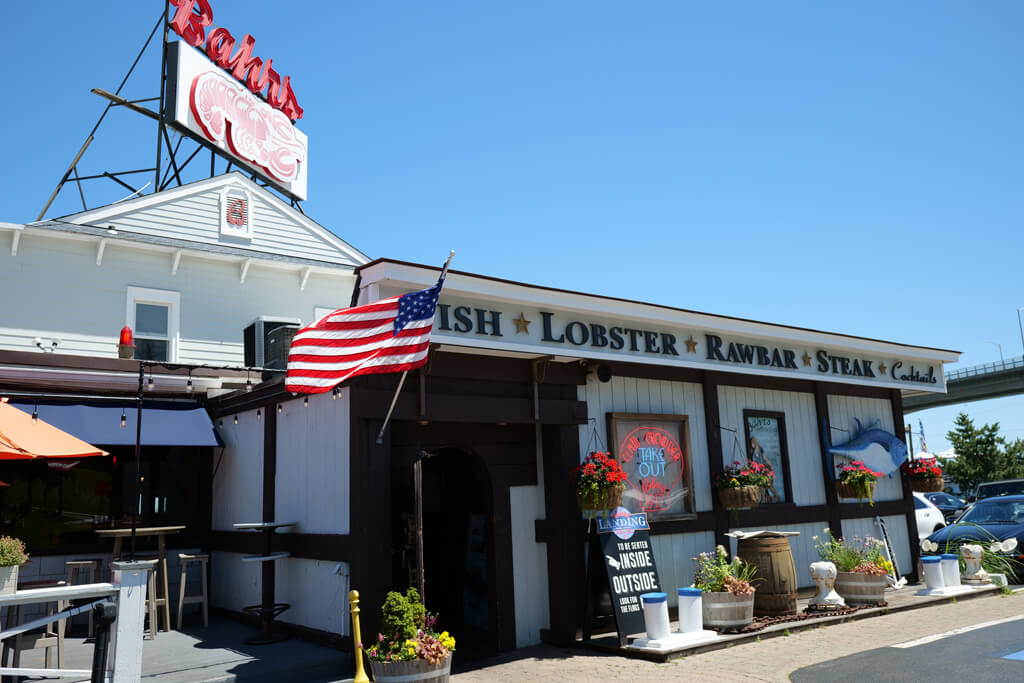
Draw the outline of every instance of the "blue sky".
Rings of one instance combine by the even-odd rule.
[[[252,0],[211,0],[215,26],[256,37],[254,52],[291,77],[310,140],[308,214],[370,255],[434,263],[456,248],[455,268],[523,281],[908,343],[962,350],[961,367],[999,359],[998,342],[1007,358],[1024,353],[1016,312],[1024,303],[1021,274],[1024,92],[1022,88],[1024,4],[1017,2],[576,2],[295,2],[290,5]],[[161,0],[112,3],[19,3],[0,27],[8,98],[1,112],[8,156],[0,221],[33,221],[105,105],[89,88],[115,89],[162,10]],[[154,160],[155,128],[136,114],[111,112],[79,167],[85,173],[148,167]],[[1007,437],[1024,437],[1024,397],[964,406],[980,422],[1000,422]],[[158,52],[149,52],[124,90],[132,99],[157,95]],[[921,412],[931,451],[946,449],[943,437],[960,407]],[[86,196],[92,207],[128,194],[113,183],[93,181]],[[68,185],[48,216],[81,210],[76,190]]]

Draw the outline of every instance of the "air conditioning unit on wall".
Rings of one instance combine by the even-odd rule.
[[[281,318],[261,316],[248,325],[243,331],[244,353],[244,366],[276,370],[286,370],[290,342],[302,324],[298,318]]]

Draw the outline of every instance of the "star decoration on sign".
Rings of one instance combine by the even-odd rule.
[[[811,366],[811,357],[806,351],[802,357],[805,366]]]
[[[516,326],[516,334],[520,333],[529,334],[528,325],[533,321],[526,320],[524,315],[521,311],[519,318],[513,319],[513,321]]]
[[[687,352],[692,353],[696,352],[697,341],[695,341],[691,335],[685,342],[687,348]]]
[[[880,372],[884,375],[886,372],[886,368],[885,364],[880,362],[878,366]]]

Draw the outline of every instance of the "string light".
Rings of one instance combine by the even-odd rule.
[[[237,425],[238,423],[238,417],[236,414],[234,417],[234,424]]]
[[[120,420],[120,427],[121,429],[125,429],[127,425],[126,413],[126,409],[124,408],[123,407],[122,414]]]
[[[34,405],[34,409],[32,414],[31,417],[33,421],[34,422],[38,422],[38,404],[37,401]]]
[[[340,394],[340,389],[337,387],[335,387],[332,392],[332,400],[337,400]]]
[[[155,387],[154,380],[151,372],[150,374],[145,389],[149,391],[153,391]]]
[[[309,401],[308,397],[309,396],[305,397],[303,403],[304,407],[308,407],[309,405]]]
[[[283,404],[278,404],[277,409],[278,414],[281,414],[283,411]]]
[[[247,374],[246,389],[245,387],[246,392],[251,392],[253,388],[253,384],[251,380],[251,378],[249,374],[249,370],[247,368]]]
[[[188,378],[185,387],[186,392],[192,393],[194,389],[192,378],[192,372],[190,368]]]
[[[257,411],[256,416],[258,421],[261,421],[262,416],[261,409],[258,408]]]

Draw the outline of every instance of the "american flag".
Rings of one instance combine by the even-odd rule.
[[[285,385],[288,391],[296,393],[323,393],[350,378],[360,375],[398,372],[418,368],[426,363],[434,314],[444,278],[444,273],[433,287],[361,306],[337,310],[317,322],[298,331],[291,342]]]

